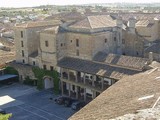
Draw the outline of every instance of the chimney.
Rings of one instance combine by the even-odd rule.
[[[149,52],[149,59],[151,63],[153,60],[153,52]]]
[[[122,17],[118,16],[117,20],[116,21],[117,26],[121,28],[122,28],[123,24]]]
[[[133,33],[135,33],[136,20],[133,16],[132,18],[129,18],[128,24],[127,24],[130,32]]]

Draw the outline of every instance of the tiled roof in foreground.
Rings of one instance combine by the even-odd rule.
[[[65,68],[71,69],[74,70],[83,72],[92,74],[96,74],[101,76],[108,77],[119,80],[120,79],[125,76],[132,75],[136,73],[137,73],[139,72],[135,70],[131,70],[123,68],[111,66],[105,64],[99,63],[92,61],[85,60],[74,58],[73,58],[68,57],[64,58],[58,62],[58,66]],[[101,73],[103,74],[100,74]]]
[[[153,106],[160,95],[160,71],[158,68],[154,68],[154,69],[146,71],[146,72],[133,75],[133,76],[126,77],[117,82],[101,94],[87,105],[78,112],[69,118],[69,120],[106,120],[120,116],[131,113],[136,113],[138,109],[139,110],[153,107]]]

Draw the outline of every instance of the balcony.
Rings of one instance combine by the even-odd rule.
[[[100,81],[94,81],[94,84],[96,88],[101,89],[102,89],[102,82]]]
[[[107,81],[104,80],[103,82],[103,78],[99,76],[96,76],[92,75],[92,77],[84,76],[82,76],[81,72],[76,72],[76,74],[75,76],[75,72],[69,71],[67,72],[63,72],[61,78],[68,81],[69,82],[75,85],[78,85],[83,87],[86,86],[84,87],[89,87],[90,89],[94,89],[98,91],[102,91],[108,88],[109,86],[110,88],[110,86]]]
[[[76,76],[72,74],[69,75],[69,80],[70,80],[75,82],[76,80]]]
[[[85,79],[85,81],[86,85],[91,86],[92,86],[92,80],[90,79]]]
[[[82,77],[77,76],[77,82],[80,83],[84,83],[84,78]]]
[[[64,79],[68,79],[68,74],[65,72],[62,73],[62,78]]]
[[[64,79],[74,81],[76,80],[76,76],[72,73],[69,73],[69,75],[65,72],[63,72],[62,75],[62,79]]]
[[[103,88],[103,90],[105,90],[112,85],[109,85],[107,81],[104,81]]]

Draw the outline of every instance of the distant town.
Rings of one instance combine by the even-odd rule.
[[[104,120],[119,120],[160,119],[160,81],[160,16],[160,3],[109,3],[103,4],[98,4],[68,5],[65,6],[51,5],[46,5],[34,7],[12,8],[0,8],[0,120],[29,120],[67,120],[95,120],[99,119]]]

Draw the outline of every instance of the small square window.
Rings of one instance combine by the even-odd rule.
[[[45,41],[45,46],[48,47],[49,45],[48,46],[48,41]]]
[[[43,64],[43,69],[46,70],[47,69],[45,64],[44,66]]]
[[[122,44],[125,44],[125,39],[122,39]]]
[[[52,66],[50,66],[50,70],[53,71],[54,69],[54,67]]]
[[[21,31],[21,38],[23,38],[23,31]]]
[[[137,55],[140,55],[138,54],[140,53],[136,52]]]
[[[105,43],[107,43],[107,39],[105,39]]]
[[[22,62],[25,63],[25,60],[23,58]]]
[[[24,57],[24,50],[22,50],[22,57]]]
[[[35,61],[33,61],[33,65],[35,66]]]
[[[76,47],[79,47],[79,39],[76,39]]]
[[[23,41],[21,41],[21,47],[24,47]]]
[[[72,90],[75,91],[75,85],[72,85]]]

